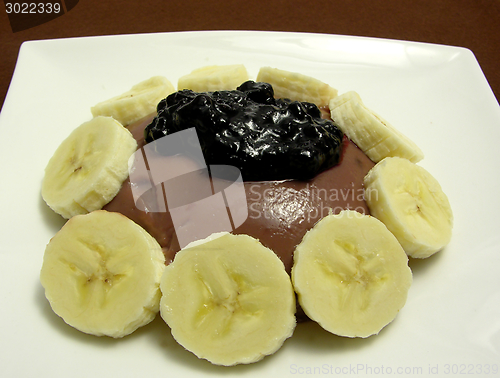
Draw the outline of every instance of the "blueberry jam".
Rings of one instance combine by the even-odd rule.
[[[195,127],[207,165],[224,164],[239,167],[244,181],[259,181],[292,179],[307,180],[313,178],[319,173],[338,164],[342,154],[343,133],[332,121],[321,118],[321,112],[315,104],[274,98],[274,91],[270,84],[247,81],[235,90],[197,93],[187,89],[173,93],[159,103],[157,107],[157,115],[144,131],[146,143],[187,128]]]

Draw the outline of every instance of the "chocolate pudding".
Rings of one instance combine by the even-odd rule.
[[[233,233],[250,235],[260,240],[262,244],[274,251],[284,263],[286,270],[289,274],[293,263],[293,252],[296,245],[300,242],[307,231],[318,221],[330,212],[337,213],[344,209],[350,209],[369,214],[364,198],[363,178],[375,164],[353,143],[345,138],[340,164],[318,173],[314,178],[307,180],[252,181],[244,182],[248,208],[248,217],[245,222],[235,229]],[[149,232],[161,244],[168,265],[173,259],[176,252],[180,250],[171,215],[167,208],[161,212],[155,212],[140,210],[140,204],[134,204],[130,182],[127,178],[118,194],[104,209],[121,213],[136,222]],[[145,145],[144,136],[144,129],[155,116],[151,115],[133,124],[128,127],[141,148]],[[166,204],[162,192],[157,200]]]

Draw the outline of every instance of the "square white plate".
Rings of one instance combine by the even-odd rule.
[[[1,207],[0,278],[0,374],[4,377],[24,376],[73,377],[105,376],[128,377],[148,376],[191,377],[214,374],[270,377],[398,374],[402,376],[472,375],[498,376],[500,353],[500,244],[499,220],[500,108],[473,54],[464,48],[389,40],[315,34],[251,32],[185,32],[36,41],[23,44],[11,85],[0,116]],[[367,106],[380,114],[418,144],[426,155],[421,164],[436,177],[449,197],[455,216],[454,236],[445,250],[426,260],[409,262],[415,276],[407,303],[394,322],[382,330],[379,335],[365,339],[349,339],[331,335],[312,322],[298,325],[294,335],[277,353],[254,365],[221,368],[199,359],[178,345],[159,316],[153,323],[120,340],[89,336],[72,329],[52,312],[39,282],[39,272],[46,243],[64,223],[44,205],[40,195],[40,185],[45,165],[61,141],[78,125],[91,118],[90,107],[98,102],[128,90],[132,85],[153,75],[164,75],[176,84],[179,77],[203,65],[244,63],[253,79],[261,66],[272,66],[316,77],[343,92],[356,90]]]

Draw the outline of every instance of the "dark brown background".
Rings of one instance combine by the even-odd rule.
[[[0,18],[0,101],[2,105],[13,73],[21,43],[28,40],[118,34],[197,30],[260,30],[310,32],[377,37],[444,44],[469,48],[475,55],[498,100],[500,96],[500,0],[306,0],[246,0],[204,0],[150,1],[128,0],[81,0],[71,11],[44,24],[13,33],[3,3]]]

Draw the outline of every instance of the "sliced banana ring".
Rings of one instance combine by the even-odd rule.
[[[413,162],[417,162],[423,159],[424,155],[420,148],[411,140],[396,129],[386,120],[370,109],[366,107],[358,93],[354,91],[349,91],[338,96],[332,99],[329,104],[332,119],[337,125],[372,161],[376,163],[386,157],[392,156],[396,156],[409,159]]]
[[[101,102],[90,108],[94,117],[101,116],[105,116],[112,117],[119,121],[122,125],[127,126],[155,112],[158,103],[176,90],[169,80],[162,76],[155,76],[134,85],[131,89],[124,93]]]
[[[84,123],[74,130],[59,146],[47,164],[42,185],[42,196],[46,203],[57,213],[68,219],[75,215],[83,214],[100,209],[115,197],[128,175],[128,160],[137,148],[137,144],[131,133],[117,121],[110,117],[97,117]]]
[[[188,89],[197,92],[207,92],[229,90],[234,90],[244,82],[249,80],[249,76],[245,66],[241,64],[236,64],[232,65],[219,65],[205,66],[197,69],[186,75],[178,79],[178,90]]]
[[[161,283],[162,297],[160,306],[161,316],[170,327],[173,337],[185,348],[199,357],[218,365],[229,365],[253,363],[278,350],[286,339],[291,336],[295,327],[295,299],[291,282],[282,262],[272,251],[265,247],[257,240],[249,236],[220,233],[201,242],[194,242],[176,254],[174,261],[166,267]]]
[[[159,287],[160,281],[165,265],[165,259],[160,246],[145,230],[123,215],[102,210],[98,210],[89,214],[76,216],[70,219],[56,235],[51,239],[46,248],[40,275],[41,284],[45,289],[45,294],[54,312],[68,324],[85,333],[101,336],[105,335],[116,338],[123,337],[152,321],[158,312],[161,293]]]
[[[417,258],[426,258],[443,249],[451,241],[453,222],[453,213],[448,199],[437,180],[426,170],[422,167],[402,158],[393,157],[384,159],[372,168],[365,177],[364,182],[366,190],[366,201],[372,215],[381,220],[396,237],[408,255]]]
[[[337,335],[351,337],[366,337],[375,334],[392,321],[406,302],[407,294],[412,281],[412,275],[406,254],[396,239],[379,220],[373,217],[346,209],[337,215],[329,215],[316,224],[305,236],[294,252],[294,264],[292,270],[292,280],[300,305],[308,317],[317,322],[326,330]]]
[[[330,100],[338,95],[338,90],[317,79],[300,73],[283,70],[266,66],[260,68],[257,77],[257,81],[272,84],[276,98],[288,98],[293,100],[313,103],[320,107],[328,106]]]

